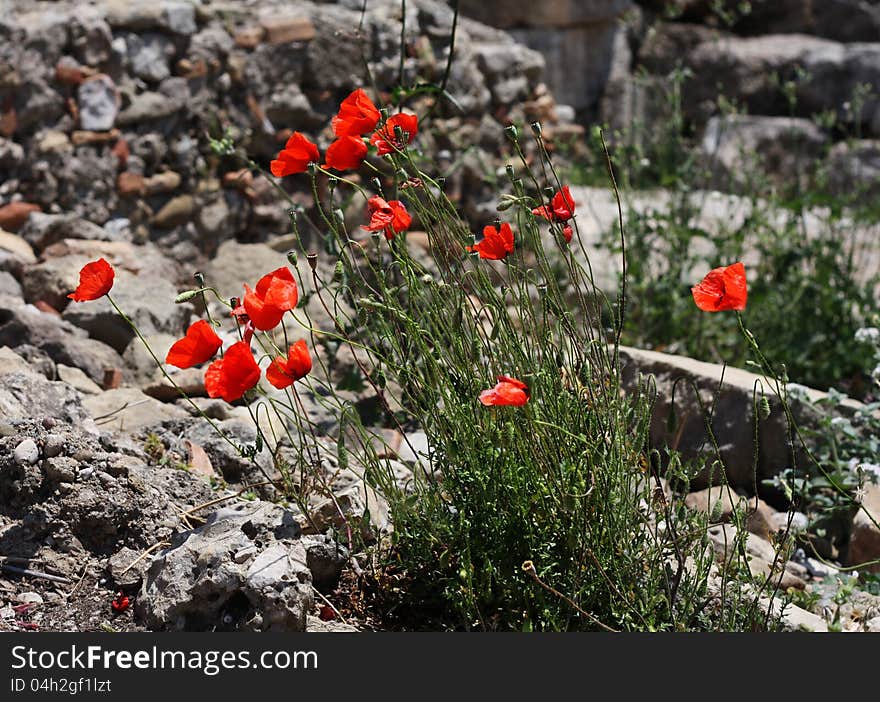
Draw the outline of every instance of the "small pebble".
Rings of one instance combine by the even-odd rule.
[[[88,467],[79,470],[78,476],[80,480],[85,480],[91,477],[94,472],[94,468]]]
[[[65,439],[61,434],[51,433],[46,436],[44,443],[44,455],[49,458],[58,456],[63,451],[65,444]]]
[[[57,423],[56,419],[52,417],[43,417],[42,424],[45,429],[51,429],[55,427]]]
[[[28,438],[19,443],[15,449],[13,455],[14,461],[21,466],[36,464],[39,459],[39,449],[36,443],[33,439]]]
[[[27,604],[43,604],[44,601],[42,596],[38,593],[34,592],[24,592],[19,594],[17,598],[20,603]]]

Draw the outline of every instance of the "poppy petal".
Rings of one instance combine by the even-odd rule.
[[[741,261],[726,267],[721,267],[711,270],[700,283],[691,288],[693,299],[698,308],[704,311],[713,312],[731,310],[745,310],[747,298],[747,285],[744,265]]]
[[[310,162],[320,162],[320,154],[317,146],[297,130],[288,140],[284,148],[279,153],[276,159],[270,162],[270,170],[274,176],[281,177],[306,171]]]
[[[333,132],[337,137],[352,136],[360,136],[374,130],[380,118],[380,112],[363,89],[359,88],[348,95],[343,101],[337,114],[332,121]]]
[[[333,168],[341,171],[359,169],[369,149],[360,136],[342,136],[335,140],[326,151],[324,168]]]
[[[201,364],[213,357],[223,343],[212,327],[206,320],[199,320],[188,328],[185,336],[173,344],[166,355],[165,363],[183,369],[188,368]]]
[[[112,287],[115,276],[114,270],[104,258],[88,263],[79,271],[79,284],[75,291],[66,296],[77,302],[89,301],[99,299],[108,293]]]
[[[230,346],[223,357],[214,361],[208,368],[205,375],[205,388],[210,398],[220,397],[228,402],[232,402],[240,398],[259,381],[261,373],[260,369],[253,357],[250,347],[246,342],[241,341]]]

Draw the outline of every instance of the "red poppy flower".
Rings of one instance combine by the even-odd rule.
[[[111,607],[116,613],[121,613],[127,610],[131,603],[130,599],[123,591],[119,591],[111,603]]]
[[[317,146],[297,130],[288,140],[283,150],[280,151],[276,160],[271,161],[270,170],[277,178],[306,171],[309,163],[320,161],[320,154]]]
[[[499,229],[492,225],[484,227],[482,240],[474,245],[468,247],[468,251],[477,251],[481,259],[501,260],[514,251],[514,235],[510,225],[507,223],[502,223]]]
[[[79,284],[75,291],[67,297],[77,302],[90,301],[101,298],[109,292],[113,285],[115,274],[113,269],[103,257],[96,261],[88,263],[79,271]]]
[[[335,140],[328,148],[325,157],[326,161],[324,168],[334,168],[340,171],[358,169],[367,155],[368,147],[360,136],[344,136]]]
[[[517,379],[508,376],[498,375],[498,382],[494,388],[485,390],[480,393],[479,399],[482,404],[488,406],[521,406],[526,404],[529,399],[529,392],[526,384]]]
[[[242,397],[246,391],[255,386],[260,379],[261,371],[254,358],[249,345],[243,341],[239,341],[229,347],[223,358],[215,360],[208,368],[205,375],[205,387],[209,397],[213,398],[220,397],[228,402],[232,402]]]
[[[716,268],[709,272],[699,284],[691,288],[694,300],[699,309],[709,312],[714,312],[728,310],[745,310],[747,298],[747,285],[744,265],[741,261],[728,266]]]
[[[384,126],[372,135],[370,142],[377,147],[380,156],[402,149],[414,139],[418,129],[418,119],[416,115],[404,113],[398,113],[387,120]],[[404,133],[405,143],[401,143],[397,137],[395,128],[399,126]]]
[[[551,201],[551,205],[538,207],[532,210],[533,214],[551,221],[564,222],[571,219],[574,215],[576,204],[572,197],[568,186],[564,186],[561,190],[556,192]]]
[[[282,267],[260,278],[254,291],[246,284],[243,307],[255,329],[262,330],[270,330],[279,324],[285,312],[295,308],[298,301],[298,292],[296,283],[292,274],[288,268]]]
[[[268,381],[276,388],[281,389],[288,387],[294,382],[306,376],[312,370],[312,361],[305,340],[300,340],[290,347],[286,360],[283,356],[276,357],[267,370],[266,376]]]
[[[375,129],[380,117],[379,111],[363,89],[358,88],[354,91],[341,103],[339,111],[332,121],[333,132],[337,137],[350,136],[359,136],[367,133]]]
[[[400,200],[386,201],[379,196],[373,196],[368,201],[369,212],[371,220],[369,225],[364,225],[362,228],[368,231],[383,231],[387,240],[393,239],[396,234],[407,230],[413,220]]]
[[[166,355],[165,362],[182,369],[188,368],[201,364],[213,357],[222,344],[221,340],[214,331],[213,327],[205,320],[199,320],[188,328],[185,336],[173,344]]]

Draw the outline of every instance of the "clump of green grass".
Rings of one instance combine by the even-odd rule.
[[[532,212],[562,187],[536,125],[534,140],[542,161],[534,170],[527,164],[516,129],[506,130],[521,161],[508,169],[511,189],[498,206],[514,230],[514,251],[501,261],[487,261],[467,252],[475,238],[470,226],[409,149],[398,149],[384,158],[386,181],[371,183],[385,199],[402,198],[427,234],[432,254],[427,261],[413,256],[405,232],[387,240],[379,234],[365,239],[347,231],[343,219],[334,215],[343,189],[361,187],[331,174],[332,186],[317,203],[319,215],[332,235],[341,266],[336,282],[316,281],[318,295],[350,302],[351,315],[334,306],[338,337],[363,352],[367,384],[380,390],[386,422],[403,430],[417,426],[426,432],[431,456],[409,492],[399,490],[387,461],[365,450],[368,440],[339,446],[366,464],[368,478],[389,500],[394,528],[380,561],[398,584],[385,602],[401,626],[485,630],[666,630],[767,628],[776,621],[757,605],[757,594],[768,582],[749,587],[741,569],[719,575],[706,540],[706,524],[663,489],[658,456],[650,454],[647,441],[652,399],[649,392],[624,393],[616,350],[625,297],[610,303],[593,284],[590,270],[580,265],[572,249],[581,245],[575,219],[574,238],[567,243],[561,221],[551,224],[549,233]],[[529,398],[522,406],[486,407],[477,399],[499,376],[513,376],[527,385]]]

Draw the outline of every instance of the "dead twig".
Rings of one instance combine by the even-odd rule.
[[[164,546],[170,546],[169,542],[161,541],[154,544],[148,548],[136,558],[127,566],[121,571],[120,575],[123,575],[128,572],[131,568],[142,560],[153,551]]]
[[[69,579],[65,577],[53,575],[41,572],[6,564],[0,564],[0,570],[10,573],[20,575],[56,582],[67,584],[72,583]]]

